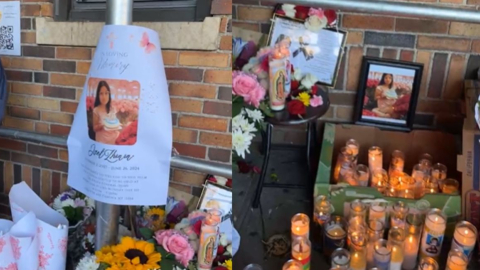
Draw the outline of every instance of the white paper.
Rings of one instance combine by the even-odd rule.
[[[303,75],[310,73],[314,75],[321,82],[330,85],[334,83],[334,79],[339,61],[344,33],[323,29],[316,33],[307,30],[304,24],[276,16],[269,46],[274,46],[277,40],[281,34],[285,35],[290,38],[291,42],[290,49],[290,60],[295,68],[300,68]],[[306,57],[309,51],[312,58]]]
[[[13,221],[4,220],[0,220],[0,229],[4,234],[0,239],[0,270],[64,270],[66,266],[66,257],[68,233],[68,222],[66,218],[51,208],[29,188],[25,181],[13,186],[10,192],[9,197]],[[63,229],[59,229],[58,225],[65,225]]]
[[[0,2],[0,55],[21,55],[21,36],[20,13],[20,1],[6,1],[4,2]]]
[[[165,205],[167,198],[171,156],[172,150],[172,130],[170,105],[168,89],[158,35],[154,30],[136,26],[122,26],[106,25],[102,31],[92,64],[68,139],[69,167],[68,185],[84,193],[97,201],[120,205]],[[136,141],[134,136],[127,140],[122,140],[126,134],[136,134]],[[138,127],[134,128],[135,119],[137,119]]]

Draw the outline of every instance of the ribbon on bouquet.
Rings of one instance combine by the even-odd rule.
[[[0,220],[0,270],[64,270],[66,267],[66,256],[68,236],[68,220],[62,215],[48,206],[45,202],[33,192],[25,182],[22,182],[13,186],[9,194],[9,198],[12,216],[13,221],[7,220]]]

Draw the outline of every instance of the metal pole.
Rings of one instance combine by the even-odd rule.
[[[103,246],[115,244],[117,241],[119,217],[120,215],[120,206],[103,203],[96,201],[96,231],[95,246],[96,250],[100,250]],[[106,23],[108,25],[129,25],[132,23],[133,7],[133,0],[107,0]]]
[[[414,3],[396,2],[369,0],[277,0],[274,2],[325,8],[338,9],[345,11],[351,11],[372,14],[378,14],[426,19],[430,19],[465,22],[472,23],[480,23],[480,12],[476,10],[459,9],[455,7],[445,7]]]

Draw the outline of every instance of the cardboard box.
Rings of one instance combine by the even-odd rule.
[[[374,127],[351,125],[336,125],[328,122],[325,126],[319,165],[314,192],[314,196],[323,195],[329,195],[334,208],[334,214],[343,216],[347,214],[346,210],[349,202],[359,199],[369,202],[373,200],[383,200],[391,202],[402,201],[407,202],[412,212],[416,209],[435,208],[442,209],[448,218],[448,224],[447,235],[451,235],[455,225],[461,216],[461,197],[457,195],[435,194],[428,194],[419,200],[385,197],[374,188],[335,185],[331,185],[330,182],[339,150],[344,146],[347,140],[352,138],[360,142],[360,150],[357,163],[368,165],[368,149],[373,145],[383,148],[383,167],[388,169],[391,153],[395,150],[402,150],[405,155],[405,171],[410,174],[413,166],[417,163],[421,154],[428,153],[432,155],[435,162],[441,162],[447,166],[449,177],[460,179],[456,168],[457,151],[454,136],[443,132],[419,130],[408,133],[391,131],[384,131]]]

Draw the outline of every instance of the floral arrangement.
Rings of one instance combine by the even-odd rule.
[[[327,26],[331,26],[335,25],[337,18],[336,12],[329,9],[325,10],[318,8],[314,8],[303,6],[297,6],[289,4],[278,5],[275,11],[275,14],[305,21],[305,26],[309,31],[317,32],[321,29]]]
[[[227,187],[232,188],[232,179],[228,179],[224,177],[219,176],[207,175],[206,179],[210,182],[218,184],[222,186],[223,186]]]
[[[65,216],[69,222],[71,228],[83,221],[91,215],[95,208],[95,201],[81,193],[73,189],[70,189],[58,195],[53,201],[50,205],[53,209]]]
[[[160,206],[141,206],[137,208],[136,219],[137,224],[137,228],[147,228],[155,231],[165,229],[166,225],[165,220],[166,222],[166,214],[164,209]]]
[[[287,103],[287,109],[290,114],[300,116],[306,113],[307,106],[316,107],[323,105],[323,101],[322,97],[317,95],[318,87],[315,83],[319,80],[312,74],[303,75],[299,68],[295,70],[292,67],[291,92],[289,99],[291,99]]]

